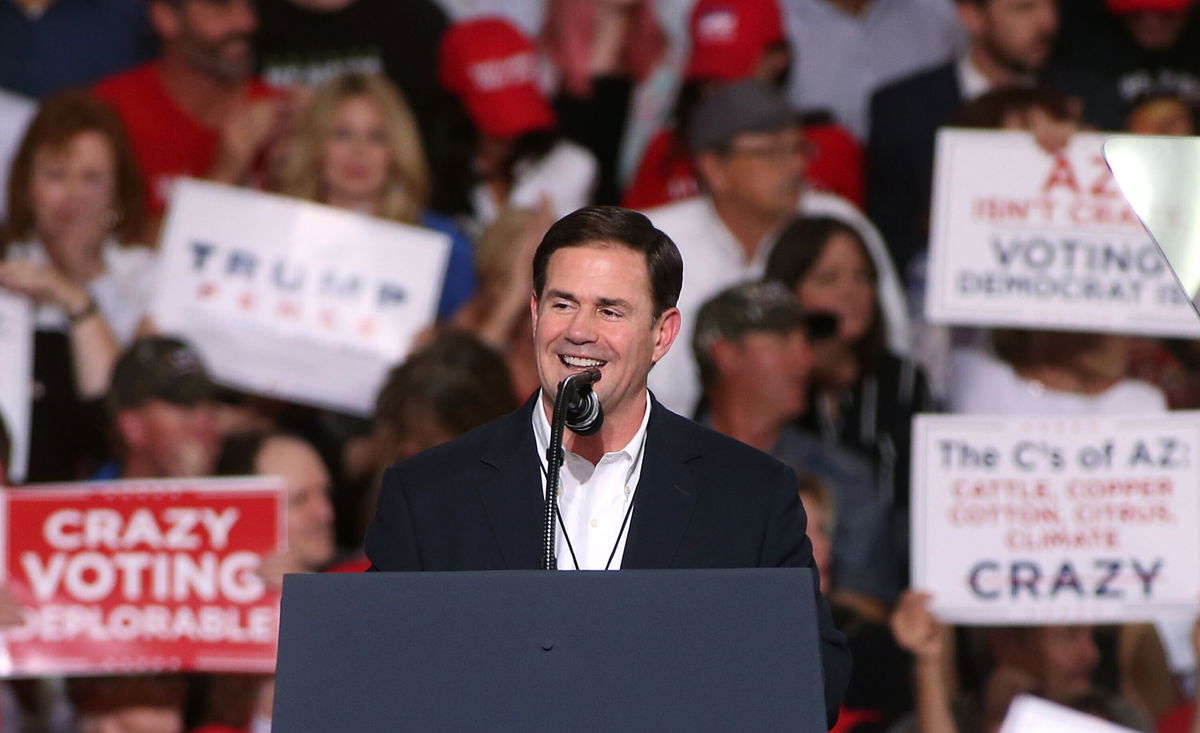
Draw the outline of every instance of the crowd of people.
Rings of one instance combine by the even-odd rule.
[[[361,547],[386,467],[512,411],[538,388],[530,310],[533,252],[553,221],[589,203],[641,209],[678,247],[684,262],[680,337],[650,373],[650,391],[663,406],[775,457],[795,470],[823,587],[856,664],[836,731],[993,731],[1016,693],[1033,693],[1139,730],[1200,730],[1189,702],[1194,675],[1170,663],[1153,625],[954,629],[930,612],[932,588],[910,588],[912,421],[918,413],[1088,414],[1197,408],[1200,359],[1191,343],[1123,334],[961,330],[931,338],[917,296],[925,285],[935,134],[945,124],[1027,131],[1050,153],[1084,129],[1193,135],[1200,96],[1200,20],[1191,0],[601,0],[0,0],[0,288],[34,305],[32,405],[24,483],[263,474],[282,476],[288,487],[287,552],[264,559],[260,573],[274,584],[286,573],[366,569]],[[157,282],[157,248],[175,181],[186,176],[265,191],[438,232],[451,243],[436,318],[380,389],[369,420],[237,390],[211,380],[204,356],[178,334],[162,333],[149,313]],[[265,677],[148,675],[11,681],[2,688],[4,731],[260,731],[269,728],[271,681]],[[0,624],[20,622],[10,598],[0,598]],[[0,415],[0,467],[14,462]]]

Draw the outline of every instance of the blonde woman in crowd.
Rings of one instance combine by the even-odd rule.
[[[154,283],[155,257],[149,248],[129,246],[140,234],[143,224],[140,176],[119,118],[106,106],[83,92],[64,92],[45,101],[28,128],[14,160],[8,185],[8,219],[0,250],[0,288],[27,296],[35,305],[34,388],[28,481],[83,479],[105,459],[105,419],[102,401],[120,345],[131,340],[146,310]]]
[[[318,89],[299,120],[282,167],[278,190],[284,194],[406,224],[428,228],[450,236],[452,249],[437,315],[447,317],[466,301],[474,289],[474,274],[470,244],[450,221],[427,210],[431,182],[414,116],[395,86],[379,75],[354,73],[336,77]]]

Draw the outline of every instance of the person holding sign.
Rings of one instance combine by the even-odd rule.
[[[448,317],[458,309],[473,292],[475,278],[470,244],[452,222],[427,210],[430,187],[429,174],[414,116],[395,86],[379,75],[353,73],[333,78],[317,90],[297,124],[296,138],[291,141],[278,188],[280,193],[415,226],[422,226],[447,234],[451,239],[451,254],[438,308],[438,317]]]
[[[647,375],[674,343],[681,324],[676,304],[683,280],[682,260],[673,242],[639,213],[614,207],[587,207],[562,218],[549,229],[534,256],[531,307],[541,388],[519,410],[391,467],[385,476],[374,520],[368,530],[364,549],[374,568],[381,571],[524,569],[539,567],[539,530],[545,503],[541,478],[551,428],[548,413],[560,381],[593,368],[601,373],[594,391],[605,413],[599,431],[587,437],[571,433],[564,438],[562,528],[555,541],[559,569],[815,567],[792,471],[773,458],[667,411],[647,389]],[[849,679],[849,660],[844,637],[835,629],[814,573],[820,653],[824,672],[826,720],[832,725]]]
[[[155,258],[147,248],[123,246],[141,235],[142,209],[139,173],[120,121],[105,105],[80,92],[67,92],[46,100],[29,127],[15,157],[8,188],[9,214],[5,238],[0,244],[0,287],[28,296],[35,302],[34,380],[40,387],[35,389],[32,411],[28,481],[79,480],[95,469],[106,456],[102,402],[120,344],[129,342],[146,309],[153,283]]]
[[[953,696],[949,685],[950,671],[948,648],[951,631],[928,610],[930,595],[907,590],[891,616],[890,624],[897,643],[914,655],[914,675],[917,704],[914,718],[897,725],[897,733],[966,733],[992,731],[999,726],[1012,699],[1019,693],[1032,693],[1061,704],[1090,712],[1135,730],[1150,731],[1154,728],[1131,702],[1117,694],[1093,686],[1092,676],[1101,657],[1092,626],[1038,626],[994,628],[987,631],[987,642],[994,664],[983,685],[983,694]]]

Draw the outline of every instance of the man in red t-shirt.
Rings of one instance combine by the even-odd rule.
[[[181,176],[203,177],[228,182],[244,182],[266,144],[279,129],[282,104],[274,92],[253,75],[252,35],[258,26],[252,0],[148,0],[150,20],[161,41],[161,58],[100,81],[93,92],[116,109],[127,129],[145,181],[147,211],[158,225],[175,179]]]

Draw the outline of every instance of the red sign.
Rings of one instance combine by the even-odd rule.
[[[233,478],[133,481],[53,485],[2,491],[4,538],[0,563],[10,592],[24,608],[26,624],[2,633],[0,674],[15,676],[158,670],[250,672],[274,671],[279,612],[279,591],[267,587],[255,571],[264,556],[285,548],[284,483],[274,478]]]

